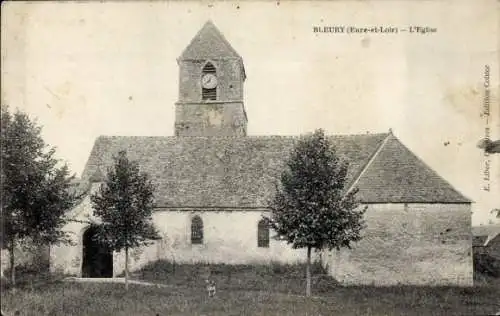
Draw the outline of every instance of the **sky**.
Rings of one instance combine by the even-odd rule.
[[[499,28],[498,5],[495,1],[301,1],[287,2],[260,1],[242,2],[177,1],[173,2],[66,2],[2,3],[2,104],[25,111],[43,126],[42,135],[47,143],[57,147],[57,156],[67,162],[73,172],[80,176],[96,137],[102,135],[173,136],[174,105],[178,97],[178,67],[176,59],[207,20],[211,19],[244,60],[246,72],[245,97],[249,135],[296,135],[322,128],[329,134],[385,133],[390,129],[411,150],[463,194],[473,200],[472,224],[486,223],[494,218],[489,210],[500,207],[500,155],[486,157],[476,146],[488,126],[492,138],[500,139],[500,116],[498,102],[499,67],[498,32]],[[313,26],[395,27],[401,30],[414,26],[436,28],[435,33],[360,34],[314,33]],[[484,105],[485,67],[489,67],[490,117],[481,116]],[[489,180],[483,179],[489,163]]]

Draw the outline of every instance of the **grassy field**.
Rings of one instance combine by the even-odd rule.
[[[218,289],[216,297],[210,299],[205,292],[203,279],[207,272],[207,266],[199,265],[173,265],[164,261],[150,265],[137,274],[133,278],[148,280],[166,285],[162,287],[132,285],[127,293],[121,284],[67,283],[55,278],[30,282],[24,281],[15,292],[11,289],[5,289],[2,293],[2,308],[9,313],[19,309],[21,315],[220,315],[490,315],[500,311],[500,287],[493,284],[469,288],[445,287],[411,287],[407,286],[387,287],[362,286],[356,287],[343,287],[338,285],[331,279],[323,275],[315,278],[312,298],[306,298],[301,295],[304,291],[303,266],[236,266],[216,265],[210,266],[211,275],[217,281]],[[321,268],[316,265],[314,272],[321,275]]]
[[[241,290],[254,291],[263,290],[288,294],[303,294],[305,291],[305,265],[289,265],[273,263],[269,265],[231,265],[219,264],[215,265],[201,264],[179,264],[175,265],[167,261],[158,261],[145,266],[141,271],[139,271],[133,274],[132,278],[139,280],[143,280],[155,283],[177,286],[186,286],[192,288],[204,288],[204,282],[208,275],[216,282],[218,288],[232,291],[237,290]],[[313,264],[311,271],[313,275],[313,284],[316,294],[327,293],[335,289],[338,285],[335,280],[328,276],[319,264]]]

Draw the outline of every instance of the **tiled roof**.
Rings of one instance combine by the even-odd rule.
[[[198,33],[194,37],[190,43],[183,52],[180,57],[181,60],[203,60],[208,59],[231,58],[241,59],[241,57],[234,49],[222,34],[213,23],[212,21],[207,21]]]
[[[460,193],[421,160],[406,147],[394,136],[390,134],[385,141],[383,145],[368,166],[356,184],[361,191],[362,199],[365,203],[381,203],[385,202],[400,203],[470,203],[471,201]]]
[[[82,178],[87,180],[97,172],[105,172],[112,162],[112,156],[121,150],[126,150],[130,159],[137,160],[142,170],[148,173],[157,186],[156,203],[158,207],[266,207],[268,199],[272,196],[275,182],[284,166],[284,162],[299,137],[287,136],[208,137],[135,137],[101,136],[96,140],[83,174]],[[354,183],[360,190],[358,197],[364,202],[390,203],[405,202],[438,202],[465,203],[470,202],[418,159],[395,138],[389,134],[366,134],[362,135],[329,136],[339,155],[349,161],[350,166],[347,181],[347,187]]]
[[[156,202],[158,206],[241,207],[265,207],[274,187],[274,181],[282,169],[285,158],[298,138],[287,136],[212,137],[105,137],[101,136],[96,141],[82,177],[87,178],[96,173],[98,168],[105,172],[112,161],[112,156],[121,150],[127,150],[129,158],[138,161],[142,169],[148,173],[157,185]],[[350,161],[351,166],[348,180],[352,180],[385,137],[385,133],[372,135],[348,136],[331,136],[332,141],[337,147],[338,153]]]

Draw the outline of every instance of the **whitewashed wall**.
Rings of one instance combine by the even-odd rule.
[[[68,214],[70,221],[64,226],[63,230],[69,234],[71,244],[65,244],[53,245],[50,250],[50,268],[52,272],[61,272],[70,275],[81,276],[82,266],[83,244],[82,240],[83,234],[90,225],[90,222],[97,223],[98,219],[93,216],[91,206],[90,195],[87,195],[80,204],[79,204],[72,210]],[[98,186],[94,184],[90,191],[94,193]]]
[[[200,262],[238,264],[281,262],[286,263],[304,262],[306,258],[306,251],[302,249],[297,250],[293,249],[283,241],[273,240],[274,232],[269,233],[271,237],[269,248],[257,248],[257,226],[259,221],[266,212],[257,210],[235,211],[228,210],[220,211],[211,210],[203,211],[187,211],[161,210],[154,213],[154,222],[161,235],[162,239],[149,246],[133,251],[130,263],[132,270],[139,268],[148,262],[160,259],[174,260],[178,262],[189,263]],[[191,218],[196,215],[202,218],[204,226],[204,240],[202,245],[191,245]],[[124,270],[124,254],[122,253],[115,257],[115,266],[116,272]]]
[[[49,246],[41,246],[33,244],[30,240],[24,240],[21,245],[18,244],[15,249],[14,254],[15,266],[17,267],[37,263],[38,267],[42,269],[42,265],[45,265],[48,258],[49,252]],[[11,277],[8,275],[6,275],[7,270],[10,270],[10,251],[6,249],[0,249],[0,277],[4,278]]]
[[[156,210],[153,219],[162,239],[147,246],[131,250],[129,262],[131,271],[139,269],[149,262],[163,259],[186,263],[202,262],[217,263],[239,264],[279,262],[286,263],[304,262],[306,258],[306,251],[302,249],[294,250],[286,242],[273,240],[274,232],[270,233],[270,243],[269,248],[257,248],[257,226],[259,221],[266,212],[262,210],[207,210],[203,211],[173,210]],[[84,222],[98,221],[91,216],[90,200],[88,197],[72,212],[74,221],[69,223],[64,229],[72,235],[72,244],[54,246],[51,250],[51,270],[63,272],[70,275],[81,276],[83,247],[82,240],[83,234],[90,225]],[[191,218],[197,214],[203,219],[204,229],[204,240],[202,245],[191,245]],[[121,253],[114,253],[113,271],[115,276],[124,272],[125,254]]]

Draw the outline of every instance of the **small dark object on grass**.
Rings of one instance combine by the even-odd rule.
[[[215,281],[207,279],[205,282],[206,282],[206,287],[208,294],[209,297],[213,297],[216,293],[216,285]]]

